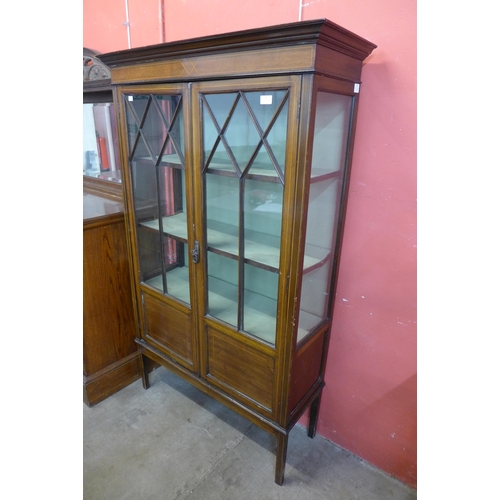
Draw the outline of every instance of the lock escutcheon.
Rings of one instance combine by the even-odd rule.
[[[195,240],[194,247],[191,251],[192,262],[196,265],[199,261],[199,242]]]

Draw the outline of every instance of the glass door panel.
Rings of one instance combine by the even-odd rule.
[[[264,174],[275,175],[272,171],[273,168],[282,180],[284,176],[286,144],[285,142],[287,122],[288,118],[287,113],[288,109],[287,104],[288,91],[282,90],[280,91],[264,92],[251,92],[245,93],[245,99],[262,137],[262,141],[256,158],[251,167],[253,175],[258,175],[260,170]]]
[[[352,97],[338,95],[325,92],[318,92],[317,99],[315,124],[313,148],[312,163],[312,176],[315,177],[326,173],[337,172],[343,168],[345,161],[347,139],[351,110]]]
[[[239,279],[238,264],[237,260],[225,257],[213,252],[208,251],[207,257],[208,287],[208,314],[221,320],[235,327],[238,327],[238,283]]]
[[[238,254],[239,216],[239,181],[237,177],[230,177],[211,174],[207,174],[205,186],[206,209],[207,246],[210,251],[229,254],[232,258],[236,258]]]
[[[204,110],[203,117],[203,162],[204,168],[209,168],[219,170],[233,172],[235,168],[235,163],[231,157],[231,151],[227,144],[224,143],[223,134],[227,121],[230,116],[238,95],[232,93],[203,97],[203,106]],[[206,100],[209,99],[210,103]]]
[[[129,160],[131,171],[141,282],[188,304],[190,304],[188,261],[188,237],[185,199],[186,186],[184,157],[183,110],[181,95],[140,95],[130,94],[124,96],[128,130]]]
[[[205,168],[224,170],[235,172],[240,176],[246,170],[252,168],[251,174],[279,177],[283,183],[284,175],[286,126],[287,128],[288,90],[268,92],[238,92],[219,94],[207,94],[202,96],[203,114],[203,140],[204,158],[203,163]]]
[[[202,113],[203,135],[202,176],[205,205],[203,211],[206,223],[207,277],[207,311],[209,315],[227,323],[238,330],[273,344],[275,340],[284,175],[285,167],[285,149],[288,119],[288,89],[269,91],[235,91],[223,93],[208,93],[199,95]]]
[[[279,266],[282,210],[283,192],[283,187],[282,183],[257,181],[249,179],[244,182],[244,214],[245,261],[267,268],[274,272],[278,272]]]
[[[243,301],[244,306],[242,331],[243,330],[270,343],[274,343],[275,339],[277,305],[278,283],[278,274],[263,269],[249,264],[245,264],[245,285]]]
[[[326,319],[332,298],[330,288],[335,252],[337,227],[335,223],[338,219],[344,170],[346,162],[346,154],[352,104],[352,97],[324,92],[318,92],[314,130],[312,165],[308,207],[307,225],[300,305],[298,334],[297,341],[301,340],[310,333]]]

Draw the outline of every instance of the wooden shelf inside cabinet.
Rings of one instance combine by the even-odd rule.
[[[171,269],[168,273],[168,293],[173,296],[186,303],[190,303],[189,290],[189,277],[187,269],[183,267]],[[161,290],[163,287],[163,279],[161,274],[143,281],[144,283],[157,289]]]
[[[174,214],[175,215],[166,216],[161,219],[163,231],[163,233],[182,242],[187,243],[187,225],[186,216],[184,213]],[[160,231],[160,224],[159,219],[154,219],[148,221],[140,222],[140,226],[151,229],[155,231]]]
[[[247,309],[247,313],[243,331],[247,332],[271,344],[275,344],[276,309],[277,301],[248,290],[245,290],[245,306]],[[237,309],[237,301],[238,291],[235,285],[213,277],[208,279],[210,280],[210,290],[208,299],[210,306],[210,315],[218,318],[234,326]]]
[[[251,173],[248,178],[252,179],[257,179],[270,182],[278,182],[278,175],[275,169],[267,163],[263,163],[262,161],[254,161],[251,166]],[[207,171],[214,174],[237,177],[237,173],[235,171],[234,165],[229,158],[225,159],[217,156],[212,157]],[[178,168],[182,168],[182,164],[178,155],[174,154],[170,154],[168,155],[163,155],[161,159],[160,165],[165,166],[169,165]],[[208,152],[205,152],[206,156],[208,156]]]
[[[109,66],[119,113],[124,174],[137,307],[139,315],[141,360],[154,359],[271,433],[277,440],[275,483],[283,483],[289,432],[304,413],[311,408],[308,435],[314,438],[324,377],[345,213],[362,67],[375,45],[327,20],[323,19],[223,34],[104,54],[100,58]],[[142,371],[144,387],[149,387],[148,372]]]
[[[339,179],[340,177],[340,173],[341,172],[337,171],[332,172],[326,169],[322,169],[316,168],[312,170],[311,175],[311,183],[321,182],[322,181],[330,179]]]
[[[180,158],[177,154],[166,154],[161,157],[161,160],[160,165],[163,166],[171,166],[175,168],[183,168],[183,163]]]
[[[263,233],[251,231],[251,235],[245,241],[245,261],[256,266],[260,266],[273,272],[278,272],[280,255],[279,238]],[[238,256],[239,241],[238,236],[235,232],[236,227],[225,224],[207,221],[207,250],[219,253],[235,258]],[[162,217],[163,233],[182,242],[187,244],[187,227],[186,216],[184,213]],[[304,272],[308,272],[324,262],[328,258],[330,251],[323,248],[311,246],[309,250],[311,254],[304,257]],[[150,221],[141,222],[140,226],[158,231],[160,226],[158,218]],[[277,245],[259,243],[260,240],[277,240]]]

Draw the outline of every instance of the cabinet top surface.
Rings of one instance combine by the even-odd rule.
[[[210,54],[234,51],[264,49],[305,44],[322,45],[360,60],[364,60],[377,46],[373,43],[326,19],[304,21],[214,35],[158,44],[112,52],[99,55],[99,59],[112,68],[117,66],[152,62],[169,58],[175,58],[194,55]]]
[[[106,197],[84,192],[83,193],[83,219],[84,223],[88,222],[94,219],[118,214],[123,214],[123,202],[120,200],[114,200]]]

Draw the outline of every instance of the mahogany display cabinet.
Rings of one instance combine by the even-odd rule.
[[[309,407],[309,437],[315,434],[327,355],[346,204],[362,66],[375,45],[327,20],[316,20],[262,28],[162,44],[104,54],[99,57],[110,68],[121,141],[128,232],[131,249],[138,332],[144,387],[149,387],[147,364],[149,359],[163,365],[277,437],[275,482],[283,483],[289,431]]]

